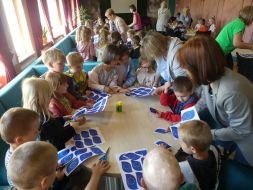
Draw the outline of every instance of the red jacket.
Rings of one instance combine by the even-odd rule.
[[[177,99],[174,93],[170,95],[168,94],[162,93],[160,96],[160,101],[161,105],[165,106],[169,106],[170,107],[172,111],[162,112],[161,113],[161,118],[163,118],[166,120],[174,122],[178,122],[181,121],[181,112],[182,110],[186,109],[195,105],[199,99],[199,97],[195,95],[196,94],[191,95],[189,99],[193,98],[192,99],[189,103],[186,102],[184,106],[179,111],[180,113],[173,113],[175,112],[177,107],[180,102]]]
[[[54,97],[51,98],[49,106],[49,111],[52,113],[53,117],[62,117],[68,115],[72,115],[73,109],[78,109],[83,106],[85,106],[85,102],[80,100],[77,100],[75,97],[68,93],[64,94],[65,99],[64,100],[62,99],[60,100]],[[64,104],[65,102],[65,106]]]

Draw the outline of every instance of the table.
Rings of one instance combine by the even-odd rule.
[[[231,53],[233,57],[234,58],[238,57],[236,56],[236,52],[237,52],[243,56],[243,54],[252,54],[253,56],[253,50],[247,49],[242,49],[236,48],[238,49],[233,50]]]
[[[159,127],[164,127],[168,126],[168,122],[162,119],[157,117],[149,111],[149,107],[153,107],[163,111],[167,110],[170,108],[161,106],[159,102],[159,96],[151,96],[139,98],[132,97],[128,97],[123,94],[116,94],[111,96],[108,100],[107,105],[104,111],[96,114],[87,116],[87,126],[92,128],[97,127],[99,128],[106,142],[99,146],[105,150],[110,146],[111,147],[110,151],[108,155],[109,161],[111,165],[110,169],[106,173],[107,176],[118,177],[120,176],[120,171],[116,159],[116,154],[139,149],[146,148],[149,150],[155,148],[154,142],[159,139],[164,140],[173,147],[173,153],[179,148],[178,142],[174,139],[170,133],[166,134],[160,134],[154,133],[154,130]],[[116,102],[120,100],[123,102],[123,113],[116,113]],[[92,165],[97,162],[98,158],[92,158],[83,164],[90,169]]]

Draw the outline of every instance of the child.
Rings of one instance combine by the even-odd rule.
[[[140,37],[136,35],[135,35],[132,40],[132,49],[130,53],[130,57],[133,59],[138,59],[140,56]]]
[[[121,45],[117,48],[119,48],[119,56],[120,64],[116,66],[117,71],[118,75],[118,79],[117,84],[118,86],[124,88],[122,89],[126,89],[130,87],[134,84],[135,80],[135,71],[134,67],[129,58],[128,48],[124,45]]]
[[[141,181],[143,189],[146,190],[179,190],[177,189],[184,190],[197,190],[196,186],[192,184],[188,184],[184,183],[184,178],[182,173],[181,173],[179,165],[177,161],[173,155],[170,151],[164,148],[160,147],[158,147],[149,152],[146,156],[143,163],[143,177]]]
[[[121,36],[119,32],[114,31],[114,32],[111,33],[110,38],[110,42],[114,45],[119,46],[117,45],[123,44],[123,42]]]
[[[104,50],[104,49],[109,42],[109,38],[108,40],[109,34],[109,30],[108,30],[104,28],[102,28],[99,32],[99,39],[98,46],[97,44],[95,51],[96,49],[96,53],[97,61],[100,62],[102,61],[102,53]]]
[[[118,78],[118,74],[115,68],[115,67],[119,62],[119,53],[118,48],[116,45],[110,44],[105,47],[102,57],[102,63],[98,65],[94,68],[92,70],[89,74],[89,79],[88,86],[92,89],[94,89],[102,91],[109,93],[115,93],[118,91],[117,82]]]
[[[53,117],[61,117],[74,114],[73,113],[74,109],[78,109],[84,106],[90,106],[93,104],[89,102],[85,102],[81,100],[77,100],[75,97],[68,93],[67,92],[67,88],[68,86],[66,78],[64,74],[60,73],[52,72],[47,73],[47,74],[45,79],[52,85],[53,89],[53,95],[51,98],[49,106],[49,111],[52,113]]]
[[[145,30],[141,30],[137,32],[136,31],[136,35],[140,37],[140,41],[142,41],[142,40],[145,36],[146,35],[146,31]]]
[[[214,38],[216,34],[215,18],[215,17],[214,15],[213,17],[209,18],[208,21],[209,28],[208,31],[211,31],[211,34]]]
[[[0,122],[0,131],[1,137],[6,143],[10,145],[10,148],[7,150],[5,158],[5,166],[7,169],[9,162],[10,158],[13,152],[17,147],[26,142],[31,141],[35,141],[39,133],[39,115],[35,112],[31,110],[26,109],[16,107],[18,108],[11,108],[2,115]],[[14,185],[7,174],[8,183],[12,186]]]
[[[135,86],[142,86],[149,87],[158,86],[155,83],[156,72],[155,69],[156,65],[155,61],[149,62],[151,61],[149,61],[143,57],[140,57],[139,60],[139,64],[138,68],[136,72],[136,81]]]
[[[216,149],[212,150],[209,149],[212,142],[212,136],[210,128],[207,123],[199,120],[192,120],[181,124],[178,130],[179,139],[179,143],[181,147],[185,153],[189,154],[185,161],[179,163],[186,180],[186,182],[195,184],[201,188],[199,189],[216,189],[215,187],[217,179],[218,169],[218,164],[219,162],[218,157],[218,153]]]
[[[174,32],[175,36],[181,39],[183,38],[184,40],[184,35],[186,32],[186,27],[184,26],[182,21],[177,21],[176,28],[175,26]]]
[[[79,52],[71,52],[66,57],[69,69],[70,70],[66,72],[66,75],[71,77],[73,79],[73,83],[75,91],[79,93],[83,98],[82,100],[86,102],[87,103],[94,103],[92,100],[87,98],[88,92],[89,94],[88,87],[88,75],[87,73],[83,71],[83,59]]]
[[[196,30],[200,32],[207,32],[208,30],[207,26],[205,24],[205,19],[203,18],[199,18],[198,21],[198,23],[195,27]]]
[[[132,48],[132,41],[135,34],[135,30],[131,29],[130,28],[127,32],[127,42],[126,44],[129,50],[130,49]]]
[[[47,66],[48,70],[48,72],[57,72],[62,73],[64,72],[64,68],[65,56],[62,51],[56,48],[51,48],[42,53],[42,59],[43,63]],[[67,91],[72,95],[78,99],[82,99],[82,97],[79,93],[74,90],[73,80],[71,77],[67,76],[66,75],[68,86]],[[47,72],[41,76],[41,78],[45,78]]]
[[[95,56],[94,45],[93,47],[92,38],[92,30],[89,28],[82,26],[80,27],[79,27],[76,33],[76,37],[77,47],[78,52],[81,54],[85,62],[86,61],[93,61]]]
[[[38,113],[40,117],[40,140],[44,141],[48,141],[54,145],[58,150],[65,148],[65,143],[75,135],[75,128],[78,128],[78,124],[82,124],[85,123],[85,119],[77,121],[80,123],[74,122],[64,127],[65,120],[70,119],[66,117],[52,118],[51,114],[49,110],[49,106],[50,100],[53,94],[53,88],[51,84],[47,81],[43,79],[31,77],[24,80],[22,84],[22,93],[23,107],[34,111]]]
[[[163,93],[161,94],[160,99],[160,103],[164,106],[169,106],[171,109],[171,111],[163,112],[157,111],[157,116],[166,120],[174,122],[178,122],[181,121],[181,111],[187,108],[194,106],[197,102],[199,98],[193,93],[193,85],[191,81],[188,77],[182,76],[178,76],[174,81],[173,87],[174,91],[174,93],[170,95],[169,93],[168,95],[169,88],[171,84],[168,82],[165,83],[165,89]]]
[[[54,181],[55,177],[55,172],[57,168],[57,150],[53,146],[48,143],[44,142],[29,142],[22,145],[18,148],[14,152],[10,160],[10,163],[7,172],[11,179],[14,183],[17,190],[23,190],[34,189],[45,190],[49,189],[52,185]],[[108,170],[109,166],[108,162],[102,161],[104,162],[99,162],[93,166],[91,179],[85,189],[86,190],[90,190],[97,189],[98,184],[101,177],[104,172]]]

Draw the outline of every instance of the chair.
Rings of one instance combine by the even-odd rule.
[[[238,73],[242,74],[243,75],[247,78],[252,82],[253,82],[253,58],[249,58],[241,56],[237,51],[236,53],[237,57]]]

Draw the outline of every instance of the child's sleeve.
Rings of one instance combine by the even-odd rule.
[[[117,75],[116,69],[115,71],[112,75],[111,78],[112,76],[111,81],[109,85],[111,87],[116,87],[117,85],[118,77],[118,73]]]
[[[134,83],[136,78],[135,71],[134,67],[132,63],[129,63],[129,70],[126,81],[125,81],[124,85],[126,85],[128,87],[132,86]]]
[[[79,109],[81,107],[86,105],[84,101],[76,99],[75,97],[68,93],[65,95],[68,100],[69,100],[71,104],[73,109]]]
[[[169,111],[165,112],[161,112],[161,118],[165,119],[166,120],[174,122],[178,122],[181,121],[181,115],[179,114],[174,114],[173,112]]]
[[[88,84],[89,88],[99,90],[104,91],[105,85],[103,85],[99,84],[98,74],[94,69],[89,73],[89,77]]]
[[[66,116],[64,115],[69,115],[69,114],[65,108],[65,107],[58,103],[54,100],[51,100],[49,106],[49,110],[52,114],[54,118],[59,117]]]
[[[161,105],[166,106],[173,107],[174,103],[175,105],[176,97],[174,93],[171,95],[170,95],[166,93],[162,92],[162,94],[160,96],[160,103]]]

